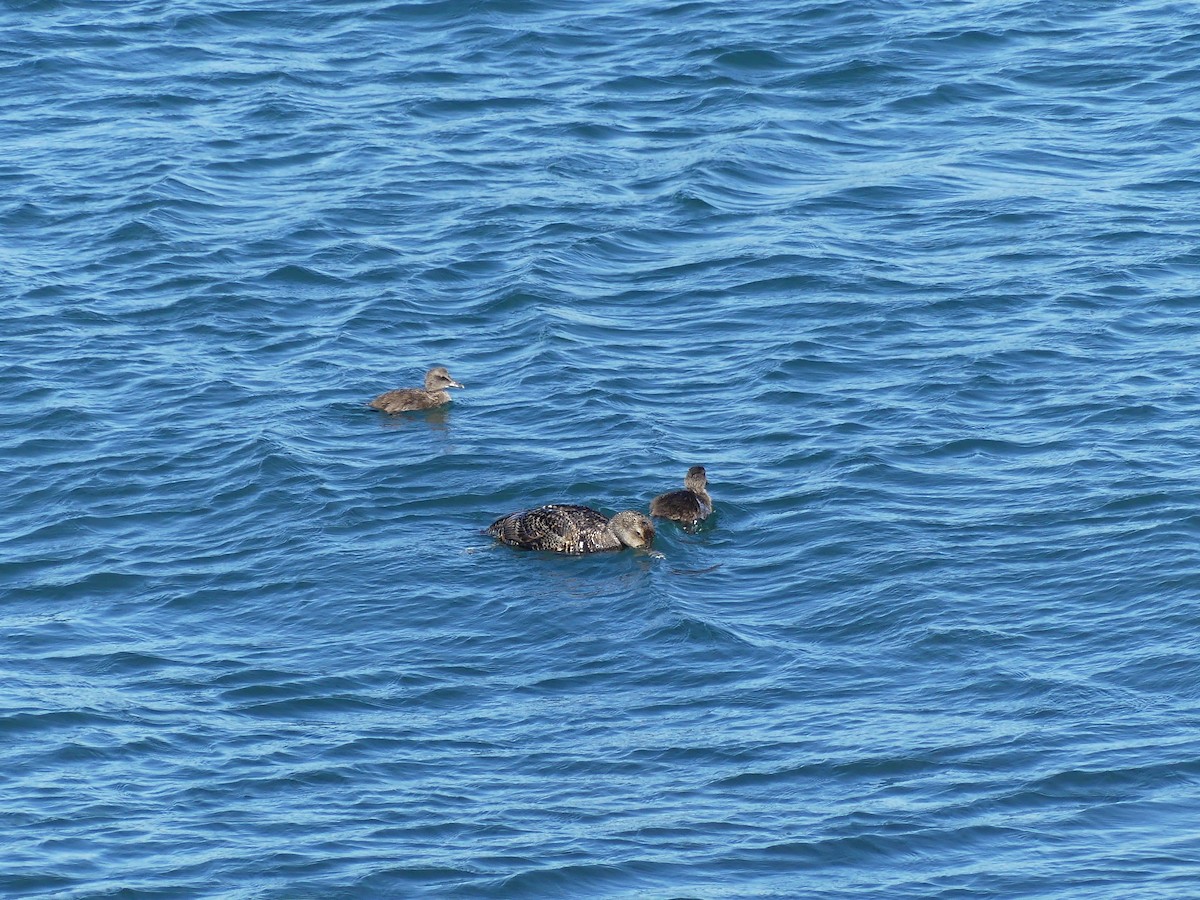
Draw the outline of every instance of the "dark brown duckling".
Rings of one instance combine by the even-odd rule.
[[[564,553],[578,553],[650,547],[656,531],[651,521],[641,513],[629,510],[617,514],[610,519],[599,512],[586,506],[553,504],[510,514],[497,519],[486,531],[505,544],[519,548]]]
[[[652,516],[674,520],[686,525],[693,525],[709,516],[713,510],[712,500],[707,490],[706,472],[703,466],[696,465],[690,468],[685,477],[685,489],[659,495],[651,502],[650,511]]]
[[[407,388],[388,391],[371,400],[368,406],[390,414],[408,411],[431,409],[450,402],[451,397],[446,388],[461,388],[465,386],[451,377],[446,367],[438,366],[427,371],[424,381],[424,388]]]

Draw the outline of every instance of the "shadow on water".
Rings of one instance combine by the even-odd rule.
[[[697,576],[715,572],[723,567],[723,563],[715,563],[711,565],[703,568],[684,569],[672,567],[669,571],[672,575]]]
[[[366,407],[370,413],[380,419],[380,427],[386,430],[402,430],[415,427],[427,427],[432,430],[440,432],[447,432],[451,415],[450,404],[432,409],[409,411],[390,414],[377,412]]]

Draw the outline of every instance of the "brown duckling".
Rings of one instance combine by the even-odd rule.
[[[685,477],[685,489],[665,493],[654,498],[650,506],[651,516],[675,520],[685,525],[693,525],[709,516],[713,510],[712,500],[706,488],[707,483],[705,467],[697,465],[689,468]]]
[[[431,409],[450,402],[451,398],[446,388],[463,388],[464,385],[454,380],[445,366],[437,366],[428,370],[424,380],[424,388],[405,388],[388,391],[371,400],[368,406],[390,414],[408,411]]]

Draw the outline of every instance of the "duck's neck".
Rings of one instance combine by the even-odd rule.
[[[617,549],[627,546],[625,542],[620,536],[610,520],[603,531],[604,536],[609,540],[601,542],[604,546],[610,546]]]

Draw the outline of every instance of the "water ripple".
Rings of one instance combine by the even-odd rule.
[[[6,316],[0,419],[0,619],[6,635],[0,891],[23,896],[228,892],[276,896],[1126,896],[1194,894],[1196,543],[1195,287],[1200,264],[1194,95],[1200,15],[1179,4],[750,3],[399,2],[348,0],[298,7],[21,0],[5,10],[0,277]],[[662,522],[654,552],[562,559],[499,548],[481,531],[497,514],[554,500],[643,509],[696,462],[707,466],[717,514],[693,533]],[[438,362],[467,384],[451,406],[425,415],[382,417],[364,402]]]

